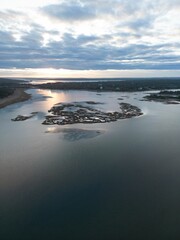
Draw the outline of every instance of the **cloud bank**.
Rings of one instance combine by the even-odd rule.
[[[76,1],[71,0],[67,1],[57,1],[53,3],[33,8],[12,9],[10,8],[0,9],[0,65],[1,69],[45,68],[79,70],[155,70],[180,70],[180,23],[178,19],[180,8],[180,2],[175,0],[141,0],[137,1],[129,0],[91,0],[93,1],[82,0]]]

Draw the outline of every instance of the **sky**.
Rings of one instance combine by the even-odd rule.
[[[180,11],[180,0],[88,0],[33,0],[29,1],[19,0],[2,0],[0,6],[0,77],[112,77],[180,77],[180,23],[179,19]]]

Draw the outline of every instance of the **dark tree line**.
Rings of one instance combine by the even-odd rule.
[[[9,95],[13,94],[14,90],[13,88],[4,87],[0,87],[0,98],[4,98],[9,96]]]

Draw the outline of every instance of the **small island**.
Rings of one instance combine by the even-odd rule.
[[[31,115],[25,116],[27,115],[19,115],[16,117],[10,120],[13,121],[24,121],[29,119],[35,116],[38,112],[32,112]]]
[[[128,103],[120,103],[120,110],[118,113],[117,111],[111,112],[105,112],[97,109],[93,107],[89,106],[89,104],[96,105],[94,104],[99,104],[101,103],[91,102],[76,102],[72,103],[61,103],[54,106],[48,112],[52,115],[47,115],[45,119],[42,124],[47,125],[63,125],[81,123],[87,124],[98,123],[103,123],[116,121],[119,119],[123,119],[130,118],[142,115],[143,114],[139,108]]]
[[[179,104],[180,102],[180,91],[169,91],[165,90],[167,91],[161,91],[157,93],[151,93],[143,98],[146,100],[149,101],[161,102],[167,104]]]

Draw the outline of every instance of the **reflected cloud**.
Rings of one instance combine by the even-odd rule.
[[[83,139],[87,139],[94,138],[104,133],[104,131],[100,130],[89,130],[85,129],[71,128],[67,128],[63,129],[58,127],[51,127],[47,129],[45,133],[62,133],[63,135],[63,139],[70,142],[78,141]]]

